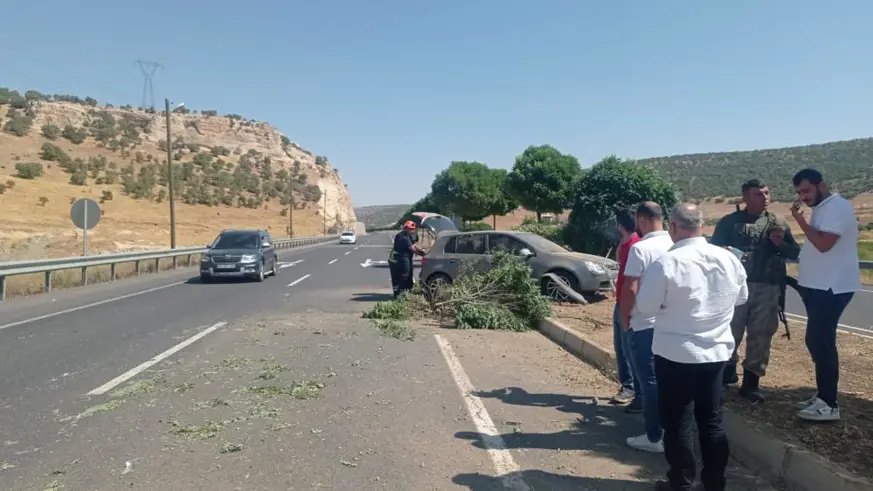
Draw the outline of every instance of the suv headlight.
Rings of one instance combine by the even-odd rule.
[[[243,255],[241,258],[241,262],[246,263],[251,263],[256,261],[257,260],[256,255],[250,254],[246,254],[248,255]]]
[[[600,275],[601,274],[605,274],[606,272],[603,266],[599,264],[592,262],[585,262],[586,269],[591,273]]]
[[[207,255],[201,255],[201,262],[208,262],[211,260],[211,256]]]

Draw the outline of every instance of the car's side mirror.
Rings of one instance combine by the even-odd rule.
[[[262,248],[270,248],[271,246],[272,245],[268,242],[263,242],[262,244]]]
[[[521,248],[518,252],[520,256],[527,258],[527,257],[531,257],[535,255],[530,249],[526,248]]]
[[[208,243],[204,246],[207,248],[211,248],[212,243],[211,245],[211,243]]]

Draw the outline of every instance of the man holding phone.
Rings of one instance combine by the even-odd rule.
[[[811,421],[836,421],[840,419],[840,411],[837,403],[839,364],[836,340],[840,318],[856,292],[861,289],[858,255],[858,232],[856,215],[852,203],[837,194],[831,193],[820,172],[814,169],[803,169],[792,178],[798,200],[791,208],[792,215],[806,236],[799,258],[798,289],[807,311],[806,345],[815,366],[817,393],[809,399],[798,403],[798,417]],[[803,204],[812,209],[812,214],[808,222],[804,215]]]
[[[746,269],[749,294],[748,302],[736,307],[731,325],[735,343],[733,354],[724,371],[724,385],[738,382],[737,365],[739,347],[745,335],[746,340],[742,382],[740,394],[754,404],[765,400],[760,390],[760,378],[765,375],[770,355],[772,339],[778,329],[782,290],[787,273],[785,259],[797,260],[800,249],[787,223],[783,218],[769,211],[770,191],[766,184],[759,180],[753,179],[744,183],[741,189],[745,207],[720,219],[716,226],[711,241],[713,245],[725,247],[735,253]]]

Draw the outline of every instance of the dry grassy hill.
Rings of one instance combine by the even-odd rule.
[[[100,224],[89,233],[89,252],[118,251],[169,246],[169,215],[167,199],[166,114],[134,109],[97,106],[96,101],[64,96],[47,97],[29,92],[26,98],[0,88],[0,260],[63,256],[81,252],[81,232],[74,229],[69,217],[70,202],[85,196],[100,201],[103,214]],[[176,196],[177,245],[201,245],[212,240],[218,231],[227,228],[269,228],[275,237],[288,237],[290,191],[293,196],[294,236],[320,235],[325,227],[335,230],[352,226],[356,219],[348,191],[339,174],[324,157],[317,156],[295,144],[268,123],[247,120],[237,115],[219,116],[210,110],[199,113],[177,112],[171,113],[172,147]]]

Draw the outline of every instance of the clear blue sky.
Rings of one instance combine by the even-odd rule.
[[[185,101],[187,105],[269,121],[306,148],[328,156],[347,181],[356,205],[410,203],[428,191],[432,176],[453,160],[476,160],[507,169],[526,145],[549,143],[591,165],[607,154],[636,157],[794,145],[873,135],[873,1],[754,0],[714,1],[639,0],[633,1],[581,0],[211,0],[89,1],[35,0],[8,7],[0,36],[0,85],[95,97],[102,102],[140,104],[143,77],[133,62],[139,57],[161,62],[166,68],[154,78],[155,97]]]

